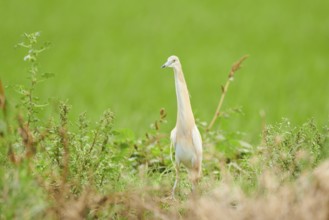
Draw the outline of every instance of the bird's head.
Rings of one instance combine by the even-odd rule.
[[[165,67],[175,68],[180,66],[180,62],[178,57],[173,55],[174,56],[171,56],[168,58],[166,63],[161,66],[161,68],[167,68]]]

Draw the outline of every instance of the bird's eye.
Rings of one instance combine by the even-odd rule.
[[[174,62],[176,62],[175,58],[173,61]]]

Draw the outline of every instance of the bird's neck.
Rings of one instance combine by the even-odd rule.
[[[195,122],[190,102],[189,94],[185,80],[183,72],[180,66],[174,68],[175,82],[177,101],[177,118],[176,127],[178,127],[181,129],[177,129],[188,132],[195,124]]]

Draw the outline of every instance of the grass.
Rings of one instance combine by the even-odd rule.
[[[116,115],[110,110],[106,110],[96,122],[88,118],[84,111],[74,121],[70,117],[72,106],[65,100],[54,104],[58,111],[52,111],[52,106],[42,104],[46,101],[36,95],[39,85],[52,83],[51,74],[41,74],[39,63],[49,44],[40,44],[38,40],[41,34],[37,33],[25,34],[23,42],[17,45],[23,49],[28,69],[29,83],[25,86],[15,86],[19,99],[15,100],[7,97],[7,88],[0,83],[0,108],[1,112],[0,127],[0,219],[181,219],[255,219],[276,219],[277,217],[285,219],[325,219],[329,218],[328,207],[329,201],[327,195],[329,191],[328,183],[329,131],[328,125],[322,126],[312,119],[298,127],[286,119],[274,124],[268,124],[263,116],[263,130],[258,144],[249,144],[241,132],[209,128],[207,123],[196,120],[203,135],[204,150],[203,177],[196,192],[191,193],[187,173],[183,171],[183,176],[178,191],[177,200],[169,199],[174,175],[170,155],[168,134],[165,130],[168,115],[164,108],[160,110],[156,119],[144,135],[138,135],[128,129],[123,130],[116,127]],[[50,117],[42,116],[41,111],[53,112]],[[220,118],[233,112],[221,112]]]
[[[307,2],[281,0],[266,2],[207,1],[197,2],[169,0],[165,2],[141,0],[137,2],[119,1],[102,2],[46,1],[19,2],[14,0],[2,0],[0,4],[0,64],[0,219],[243,219],[328,219],[328,182],[329,132],[328,128],[329,90],[327,80],[329,43],[327,1]],[[169,131],[175,126],[176,102],[172,72],[159,69],[167,57],[173,54],[180,56],[191,97],[192,105],[204,143],[203,177],[197,192],[190,194],[191,187],[184,170],[176,201],[168,199],[174,179],[169,147]],[[250,55],[242,70],[237,72],[223,103],[220,118],[208,132],[208,126],[217,104],[231,64],[244,54]],[[23,48],[13,46],[25,41]],[[41,37],[35,34],[21,35],[40,31]],[[43,44],[43,39],[52,42]]]
[[[0,3],[0,33],[2,53],[0,53],[1,67],[1,77],[5,85],[25,84],[25,80],[21,73],[26,66],[21,61],[21,52],[13,48],[22,33],[41,31],[44,38],[52,42],[51,50],[41,58],[41,71],[56,73],[52,83],[38,86],[37,94],[45,100],[49,98],[69,99],[72,106],[71,119],[77,119],[80,112],[85,111],[92,120],[96,120],[104,109],[111,108],[117,115],[116,123],[118,127],[131,129],[141,135],[152,120],[157,117],[157,111],[164,106],[169,116],[168,123],[164,129],[168,132],[174,126],[176,106],[172,73],[163,71],[160,67],[169,55],[175,54],[179,56],[182,62],[191,95],[194,112],[203,121],[210,121],[220,95],[220,85],[226,81],[226,76],[230,64],[243,54],[250,54],[248,64],[234,82],[223,108],[242,107],[244,115],[225,120],[221,125],[225,130],[247,132],[249,140],[256,142],[261,126],[260,110],[265,110],[268,122],[274,123],[285,117],[299,125],[312,116],[320,123],[328,120],[328,98],[327,73],[328,67],[327,60],[329,48],[327,43],[329,19],[327,14],[328,2],[321,0],[316,3],[293,0],[288,2],[282,0],[266,2],[205,1],[201,2],[177,1],[158,2],[140,1],[135,3],[123,1],[84,3],[61,1],[52,3],[41,1],[23,2],[5,0]],[[7,94],[10,99],[15,100],[13,88],[7,88]],[[53,112],[49,109],[45,114],[49,116]]]

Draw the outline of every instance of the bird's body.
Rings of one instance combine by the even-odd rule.
[[[189,172],[189,176],[192,182],[194,188],[196,184],[201,176],[202,152],[202,141],[201,136],[197,127],[195,121],[192,110],[188,91],[183,72],[178,57],[172,56],[167,59],[169,60],[161,67],[172,67],[174,70],[175,80],[175,84],[177,100],[177,119],[175,128],[171,131],[171,141],[175,148],[175,158],[176,176],[176,180],[173,189],[172,195],[174,196],[175,190],[179,180],[179,169],[180,163],[183,163]]]
[[[172,132],[171,135],[171,140],[175,148],[175,160],[177,164],[183,163],[190,171],[197,172],[197,173],[193,174],[199,176],[199,172],[201,172],[202,152],[202,143],[200,134],[196,126],[194,126],[194,127],[188,130],[183,134],[177,133],[177,128],[175,127]]]

